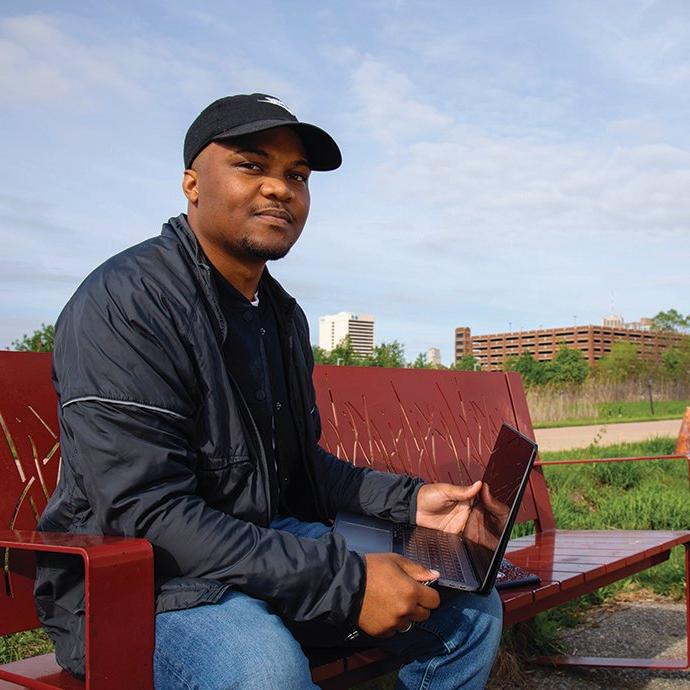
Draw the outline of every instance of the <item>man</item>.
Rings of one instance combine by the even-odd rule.
[[[420,480],[353,467],[319,448],[320,423],[311,378],[313,363],[306,318],[296,303],[269,274],[265,262],[284,257],[301,234],[309,209],[308,179],[312,170],[333,170],[341,164],[340,150],[328,133],[299,121],[279,100],[261,93],[223,98],[207,107],[191,125],[185,139],[183,188],[188,212],[164,224],[162,234],[111,258],[88,277],[64,309],[57,326],[53,376],[60,403],[62,470],[58,486],[40,523],[40,529],[146,537],[154,546],[157,589],[155,688],[313,688],[301,643],[328,645],[371,643],[371,637],[411,659],[400,672],[401,687],[484,687],[502,630],[498,597],[459,595],[440,606],[439,592],[424,584],[436,574],[395,554],[356,555],[328,526],[339,509],[461,532],[479,483],[468,489],[447,484],[423,485]],[[42,555],[36,586],[38,612],[55,642],[59,663],[78,675],[83,674],[83,593],[80,569],[65,559]]]

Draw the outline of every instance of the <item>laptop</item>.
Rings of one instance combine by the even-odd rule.
[[[336,516],[334,530],[345,538],[348,548],[361,554],[380,552],[395,552],[441,573],[436,585],[483,594],[488,594],[494,586],[537,451],[537,444],[507,424],[503,424],[498,434],[484,472],[482,488],[473,501],[464,531],[459,535],[428,528],[390,522],[376,518],[341,512]]]

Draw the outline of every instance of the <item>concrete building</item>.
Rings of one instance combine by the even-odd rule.
[[[427,349],[427,363],[436,366],[440,366],[442,362],[441,361],[441,353],[439,348],[431,347]]]
[[[472,355],[473,351],[472,350],[471,331],[469,327],[459,327],[455,329],[455,363],[464,356],[468,355]]]
[[[347,312],[340,312],[335,314],[319,317],[319,347],[330,353],[343,339],[349,336],[353,349],[359,356],[368,356],[373,353],[374,343],[374,317],[370,315],[360,315]]]
[[[479,362],[483,370],[501,370],[507,359],[529,352],[536,360],[551,360],[561,346],[577,349],[583,353],[590,365],[610,352],[614,342],[625,341],[633,343],[643,359],[658,360],[665,349],[681,345],[689,336],[676,333],[651,330],[648,318],[633,324],[625,323],[621,320],[612,324],[612,317],[606,317],[602,326],[591,325],[573,326],[559,328],[509,332],[472,336],[469,328],[461,327],[456,329],[455,342],[455,355],[456,361],[464,354],[472,354]],[[643,328],[632,328],[638,325]]]

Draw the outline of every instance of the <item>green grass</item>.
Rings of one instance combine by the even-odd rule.
[[[53,650],[53,645],[43,630],[33,630],[0,637],[0,664],[4,664],[24,658],[50,652]]]
[[[654,402],[654,415],[651,414],[650,406],[648,401],[625,401],[602,403],[597,404],[597,415],[592,417],[570,418],[549,422],[535,423],[535,428],[546,428],[621,423],[626,422],[657,421],[681,418],[689,404],[687,400],[665,400]]]

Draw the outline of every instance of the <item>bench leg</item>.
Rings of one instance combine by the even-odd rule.
[[[685,614],[686,620],[686,659],[642,658],[624,658],[569,656],[545,656],[537,657],[536,662],[540,664],[558,666],[598,667],[609,668],[632,668],[656,670],[690,670],[690,543],[685,543],[685,588],[686,610]]]

